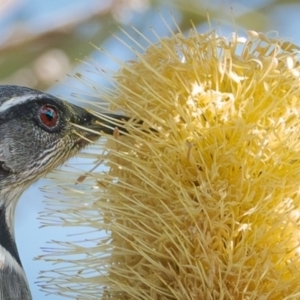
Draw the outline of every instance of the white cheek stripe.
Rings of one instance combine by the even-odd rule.
[[[6,249],[1,246],[0,247],[0,268],[3,269],[6,267],[10,268],[10,269],[15,271],[18,274],[24,278],[25,278],[25,281],[27,281],[24,271],[18,263]]]
[[[20,104],[29,101],[39,98],[40,95],[36,94],[27,94],[25,95],[14,97],[3,102],[1,106],[0,107],[0,113],[1,113],[7,110],[13,106],[17,104]]]

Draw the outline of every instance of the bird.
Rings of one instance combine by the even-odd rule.
[[[7,300],[31,300],[32,298],[26,275],[21,262],[14,235],[14,214],[16,205],[23,192],[36,181],[64,163],[69,158],[75,155],[81,150],[100,137],[100,133],[113,134],[116,127],[116,123],[121,125],[130,118],[121,115],[113,114],[103,114],[103,118],[94,116],[90,111],[43,92],[26,87],[13,85],[0,85],[0,92],[0,299]]]

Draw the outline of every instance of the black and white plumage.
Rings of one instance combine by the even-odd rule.
[[[14,213],[17,202],[22,193],[34,182],[64,162],[92,141],[98,138],[99,134],[80,128],[80,126],[97,131],[112,134],[115,126],[113,121],[124,121],[129,119],[118,115],[108,115],[103,119],[97,118],[84,109],[70,104],[48,94],[20,86],[0,86],[0,299],[7,300],[27,300],[32,299],[26,278],[14,239]],[[110,118],[112,122],[106,121]]]

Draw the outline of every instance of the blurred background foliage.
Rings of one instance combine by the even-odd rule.
[[[297,36],[296,29],[298,24],[293,24],[291,16],[300,14],[300,2],[296,0],[256,0],[252,1],[214,0],[210,1],[204,0],[159,0],[73,0],[51,1],[29,0],[0,0],[0,26],[1,30],[0,47],[0,83],[6,83],[24,85],[46,91],[58,81],[62,82],[67,74],[72,74],[72,70],[83,60],[95,50],[90,42],[98,46],[103,45],[114,34],[119,35],[119,26],[126,27],[131,23],[142,32],[148,27],[154,25],[153,20],[157,20],[157,10],[172,12],[176,17],[176,21],[183,32],[191,28],[191,21],[198,27],[207,23],[207,14],[214,25],[231,26],[231,30],[240,29],[262,31],[276,30],[284,35],[289,32],[289,36]],[[288,22],[292,26],[292,30],[287,29]]]
[[[208,16],[212,27],[219,33],[229,37],[233,30],[245,35],[248,30],[268,32],[275,30],[281,37],[291,40],[296,44],[300,44],[299,30],[300,26],[300,0],[131,0],[63,0],[57,1],[43,0],[0,0],[0,84],[12,84],[23,85],[48,92],[76,103],[76,98],[97,99],[97,90],[110,81],[97,71],[103,67],[116,71],[120,65],[95,47],[103,47],[107,53],[121,61],[135,58],[132,53],[116,36],[132,47],[138,47],[122,30],[124,29],[144,47],[148,44],[134,31],[133,26],[152,42],[156,42],[159,37],[170,36],[170,30],[176,32],[176,27],[172,21],[174,19],[182,31],[187,33],[192,23],[201,33],[209,29]],[[34,299],[44,299],[45,294],[38,289],[37,279],[40,272],[52,268],[48,264],[32,260],[48,248],[47,242],[51,240],[66,240],[69,234],[75,234],[80,230],[75,227],[68,231],[45,228],[40,229],[41,222],[36,220],[40,212],[45,209],[45,204],[40,200],[44,197],[35,185],[22,198],[16,210],[16,237],[22,261],[27,274]],[[63,298],[52,295],[46,298],[51,300]],[[44,186],[46,181],[41,181],[38,186]],[[152,29],[156,32],[156,37]]]

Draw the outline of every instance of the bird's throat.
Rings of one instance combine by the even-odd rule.
[[[18,252],[14,238],[11,234],[11,233],[9,229],[9,225],[7,223],[6,210],[5,206],[0,206],[0,246],[8,252],[9,252],[13,259],[22,267],[22,266]]]
[[[9,227],[7,214],[11,214],[4,205],[0,205],[0,299],[32,300],[32,298],[28,284],[26,276],[24,272],[18,252],[16,244],[14,239],[13,234]]]

